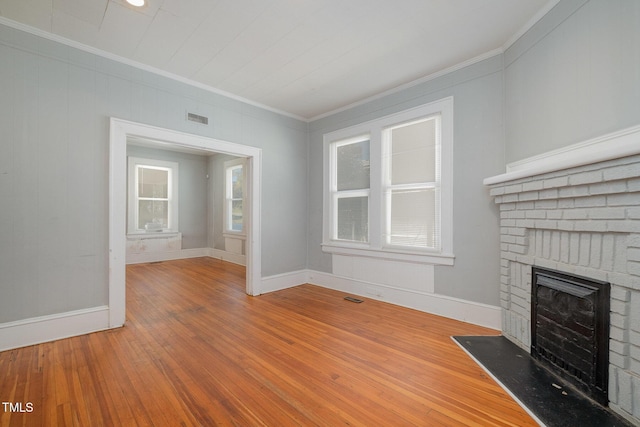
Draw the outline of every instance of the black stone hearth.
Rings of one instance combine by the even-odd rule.
[[[633,427],[630,423],[588,397],[575,388],[566,380],[546,368],[529,354],[502,336],[470,336],[452,337],[468,354],[521,403],[532,414],[546,427]]]

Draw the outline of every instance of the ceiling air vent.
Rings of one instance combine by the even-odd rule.
[[[187,113],[187,120],[190,121],[205,125],[207,125],[209,120],[208,117],[203,116],[192,113]]]

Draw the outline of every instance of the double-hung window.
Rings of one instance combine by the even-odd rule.
[[[384,241],[385,245],[412,248],[435,249],[439,248],[440,230],[439,214],[440,210],[440,165],[439,158],[441,114],[436,114],[418,120],[393,126],[383,130],[382,138],[383,148],[383,187],[385,214]]]
[[[335,142],[331,147],[331,155],[332,161],[335,166],[335,172],[332,176],[331,188],[333,213],[334,220],[332,234],[336,240],[355,242],[369,242],[369,236],[369,203],[370,181],[370,143],[368,135]]]
[[[244,225],[244,215],[245,173],[245,159],[241,158],[225,162],[225,188],[224,233],[241,235],[245,234]]]
[[[146,232],[173,232],[178,231],[178,164],[175,162],[129,157],[128,178],[128,213],[128,233],[132,234]]]
[[[452,245],[452,182],[453,100],[449,98],[325,135],[325,190],[323,248],[326,252],[449,265],[453,264]]]

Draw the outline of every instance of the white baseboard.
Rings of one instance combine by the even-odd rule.
[[[285,289],[308,283],[309,270],[301,270],[293,272],[275,275],[262,278],[261,292],[262,294]]]
[[[109,324],[109,306],[104,306],[67,312],[10,322],[0,324],[0,351],[8,350],[104,330],[112,328]],[[163,252],[132,254],[127,257],[127,264],[134,264],[209,256],[231,262],[238,261],[232,254],[209,248],[200,248]]]
[[[437,294],[427,293],[361,281],[322,272],[309,271],[309,283],[344,292],[364,297],[378,300],[461,321],[498,330],[501,330],[501,311],[500,307],[488,305]]]
[[[174,260],[192,258],[210,256],[209,253],[210,248],[196,248],[194,249],[184,249],[173,251],[151,252],[135,253],[127,254],[126,259],[126,264],[134,264],[154,262]]]
[[[285,289],[308,283],[366,298],[374,299],[474,324],[500,330],[501,326],[501,309],[497,307],[473,302],[436,294],[425,293],[341,277],[332,274],[310,270],[301,270],[262,278],[262,294]],[[103,306],[28,319],[0,324],[0,351],[12,349],[103,330],[109,329],[109,306]],[[217,258],[207,251],[195,250],[178,251],[185,257],[210,256]]]
[[[437,294],[426,293],[337,276],[330,273],[308,270],[302,270],[283,274],[263,278],[262,285],[263,293],[280,290],[308,283],[366,298],[374,299],[417,310],[494,329],[501,330],[502,322],[500,307],[484,304]]]
[[[126,259],[126,265],[134,264],[184,259],[202,257],[210,257],[241,265],[246,265],[246,256],[229,252],[223,250],[211,248],[195,248],[191,249],[184,249],[173,251],[152,252],[134,253],[127,254]]]
[[[207,256],[225,261],[244,266],[246,266],[246,256],[244,255],[233,253],[218,249],[212,248],[208,248]]]
[[[0,351],[17,348],[94,332],[109,329],[109,309],[106,305],[93,308],[73,311],[0,324]]]

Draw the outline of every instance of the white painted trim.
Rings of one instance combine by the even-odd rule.
[[[403,260],[418,262],[415,254],[421,252],[426,255],[440,255],[445,265],[453,265],[454,260],[453,251],[453,184],[454,106],[454,98],[450,96],[396,113],[323,134],[323,239],[322,246],[329,251],[334,251],[341,246],[345,252],[360,249],[369,250],[368,256],[374,256],[374,252],[390,252],[389,259]],[[383,174],[383,131],[389,127],[435,115],[441,114],[441,124],[440,163],[441,167],[439,212],[440,224],[439,248],[435,251],[421,250],[414,251],[410,248],[387,247],[381,236],[385,233],[384,218],[377,213],[386,211],[383,200],[384,191]],[[334,148],[336,143],[360,139],[363,135],[370,140],[370,159],[371,169],[370,186],[368,190],[369,204],[369,243],[344,242],[334,239],[335,229],[335,209],[333,201],[335,193],[335,181]],[[411,254],[403,258],[402,253]]]
[[[577,167],[633,155],[640,154],[640,126],[635,126],[582,142],[508,164],[506,173],[484,179],[484,185],[492,185],[575,167]]]
[[[238,232],[223,232],[223,237],[228,238],[242,240],[246,240],[246,235]]]
[[[309,279],[309,270],[300,270],[295,272],[286,273],[265,277],[262,280],[262,289],[263,293],[273,292],[297,286],[308,283]]]
[[[246,292],[250,295],[259,295],[261,291],[261,186],[262,150],[258,148],[196,135],[115,118],[110,119],[109,209],[109,303],[110,327],[123,326],[125,319],[126,292],[125,283],[126,243],[126,149],[128,136],[160,141],[182,147],[232,155],[247,158],[247,181],[248,187],[247,196],[251,201],[248,211],[248,219],[246,251],[247,255]]]
[[[371,102],[397,93],[438,78],[470,66],[496,56],[501,55],[529,30],[560,2],[560,0],[549,0],[549,2],[542,8],[516,33],[502,46],[475,57],[439,71],[406,83],[400,85],[385,91],[333,110],[320,114],[308,119],[303,119],[308,122],[312,122]]]
[[[542,7],[536,14],[532,16],[530,20],[518,31],[509,38],[502,47],[502,52],[504,52],[508,49],[521,37],[525,34],[539,21],[557,5],[561,0],[549,0],[547,4]]]
[[[78,49],[93,54],[165,77],[250,105],[278,114],[289,117],[308,123],[339,113],[400,92],[459,70],[493,57],[502,54],[516,41],[530,29],[561,0],[550,0],[548,4],[544,7],[522,28],[507,41],[502,47],[491,50],[475,57],[423,77],[400,85],[390,89],[347,105],[309,118],[304,117],[266,105],[178,75],[101,50],[55,34],[8,19],[0,16],[0,24]]]
[[[395,87],[380,93],[328,112],[318,115],[306,120],[312,122],[350,109],[399,92],[438,78],[504,53],[510,47],[521,37],[527,32],[550,11],[561,1],[559,0],[551,0],[542,8],[516,33],[500,48],[492,50],[480,55],[452,66],[412,81]]]
[[[357,280],[316,271],[309,271],[308,283],[372,299],[378,300],[444,317],[494,329],[501,330],[502,322],[500,307],[488,305],[437,294],[427,293]],[[385,294],[384,299],[371,294],[376,289],[380,290],[379,294]]]
[[[309,123],[368,103],[394,94],[411,88],[426,82],[433,80],[475,64],[504,53],[502,49],[498,48],[452,66],[420,78],[395,87],[385,91],[347,105],[313,117],[309,119],[304,119]]]
[[[311,270],[300,270],[294,272],[281,274],[263,278],[262,288],[264,293],[286,289],[307,283],[367,298],[374,299],[409,308],[501,331],[502,320],[500,307],[484,304],[436,294],[427,293],[357,280],[328,273]],[[376,293],[385,295],[384,299],[371,294],[373,290]]]
[[[240,238],[244,240],[246,235],[245,230],[246,224],[244,212],[249,209],[248,204],[249,202],[246,197],[246,182],[247,178],[246,171],[246,162],[244,158],[236,158],[238,159],[229,160],[224,162],[224,182],[223,189],[224,187],[223,228],[223,237],[229,237]],[[230,199],[229,195],[232,191],[232,183],[230,179],[229,169],[240,166],[242,169],[243,218],[242,231],[236,231],[230,228],[229,227],[230,218],[229,205]]]
[[[332,274],[310,270],[301,270],[262,278],[259,289],[264,293],[277,291],[308,283],[351,294],[382,301],[478,325],[500,330],[501,326],[500,308],[492,306],[435,294],[429,294],[361,281],[338,276]],[[32,345],[113,328],[112,321],[113,317],[108,306],[102,306],[93,308],[28,319],[0,324],[0,351]],[[209,256],[216,258],[222,251],[209,248],[184,251],[192,251],[193,256],[208,256],[204,252],[209,252]],[[386,299],[374,298],[370,293],[370,289],[383,289]],[[227,258],[225,261],[234,262]]]
[[[127,254],[126,261],[126,265],[154,262],[204,257],[209,257],[236,264],[246,266],[246,256],[225,251],[220,249],[210,248],[193,248],[191,249],[184,249],[176,251],[170,251],[143,253]]]
[[[126,289],[126,219],[126,193],[127,185],[126,168],[127,128],[116,121],[112,119],[110,123],[109,181],[109,308],[109,327],[116,327],[123,326],[125,321]]]
[[[144,234],[146,229],[138,229],[139,216],[138,195],[139,187],[135,184],[138,182],[137,169],[139,167],[155,166],[160,167],[168,171],[169,178],[168,182],[168,223],[173,226],[162,230],[162,233],[179,233],[179,162],[155,159],[151,159],[132,156],[128,156],[128,204],[134,208],[128,210],[127,214],[128,220],[128,227],[127,232],[129,236],[135,234]]]
[[[324,252],[338,255],[355,256],[373,258],[384,260],[439,265],[454,265],[455,255],[451,254],[437,253],[428,253],[412,252],[400,250],[396,250],[387,248],[381,250],[368,248],[354,247],[350,247],[343,245],[334,245],[330,243],[321,245]]]
[[[127,233],[127,239],[132,240],[145,240],[162,239],[166,239],[180,236],[181,238],[181,233],[178,231],[175,232],[171,231],[162,231],[154,232],[140,231],[142,232]]]
[[[85,309],[27,319],[0,324],[0,351],[12,349],[56,340],[103,330],[110,328],[109,317],[109,309],[106,305],[93,308]]]
[[[210,248],[196,248],[194,249],[185,249],[173,251],[152,252],[132,253],[126,255],[126,265],[154,262],[166,261],[202,257],[210,256]]]
[[[305,122],[309,122],[306,118],[272,107],[202,83],[136,61],[90,46],[86,45],[70,39],[0,16],[0,24],[49,40],[77,49],[111,60],[143,70],[222,96],[278,114],[296,119]]]
[[[239,265],[246,266],[246,256],[244,255],[234,253],[226,251],[219,249],[212,248],[208,248],[207,252],[207,256],[217,259],[233,263]],[[264,278],[263,281],[264,284]]]

